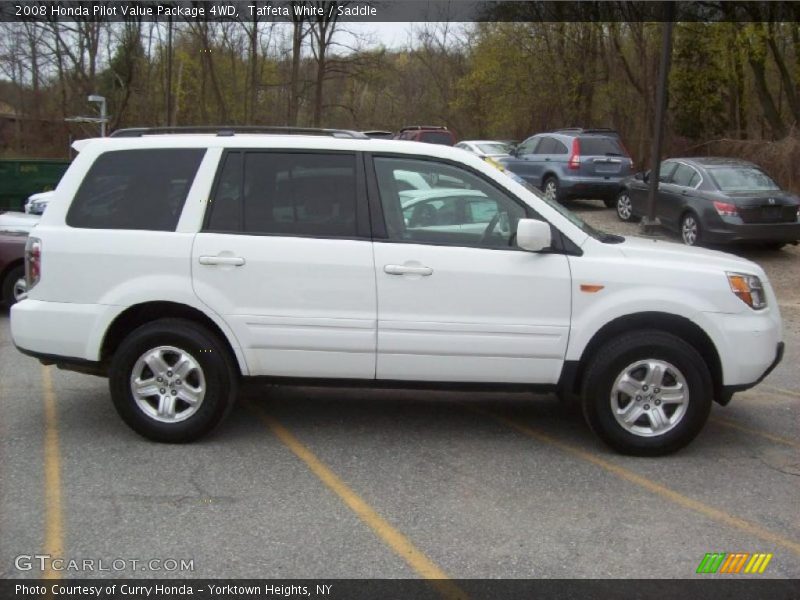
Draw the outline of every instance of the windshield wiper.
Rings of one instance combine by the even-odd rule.
[[[625,237],[615,234],[607,233],[603,232],[599,240],[603,243],[616,244],[625,242]]]

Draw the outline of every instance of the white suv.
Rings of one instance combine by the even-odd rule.
[[[109,377],[112,400],[123,419],[140,434],[158,441],[185,442],[201,437],[221,421],[234,402],[240,377],[264,376],[286,381],[374,380],[377,384],[440,383],[497,389],[508,384],[580,399],[588,424],[606,442],[621,452],[654,455],[676,450],[692,440],[706,421],[713,400],[726,405],[734,392],[754,386],[777,364],[783,353],[781,321],[775,296],[760,266],[726,254],[643,239],[628,239],[598,232],[570,212],[472,155],[441,145],[368,139],[360,134],[336,130],[196,133],[126,130],[113,137],[78,142],[79,154],[61,181],[27,248],[28,298],[12,307],[11,328],[16,347],[46,364]],[[404,209],[402,191],[410,173],[451,192],[423,204],[419,215]]]

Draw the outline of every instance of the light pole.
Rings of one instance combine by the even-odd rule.
[[[106,137],[106,126],[108,121],[107,112],[107,108],[106,99],[104,96],[96,95],[89,95],[87,99],[89,102],[100,103],[100,117],[99,121],[100,125],[101,137]]]
[[[84,116],[70,117],[65,119],[66,122],[79,123],[87,123],[98,124],[100,127],[100,132],[102,137],[106,136],[107,125],[109,118],[107,111],[106,98],[98,95],[89,95],[87,99],[90,102],[100,103],[100,117],[88,117]]]

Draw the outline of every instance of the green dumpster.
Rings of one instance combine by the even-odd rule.
[[[54,189],[71,162],[67,160],[43,159],[0,159],[0,211],[7,210],[22,211],[25,201],[31,194]]]

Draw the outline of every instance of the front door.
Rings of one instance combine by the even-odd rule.
[[[568,259],[564,254],[524,252],[513,243],[518,219],[533,215],[531,209],[476,174],[447,163],[390,156],[374,157],[374,169],[388,237],[374,243],[378,307],[377,379],[474,382],[557,383],[566,351],[571,311],[571,289]],[[430,202],[416,191],[412,206],[398,191],[396,171],[414,171],[430,182],[458,182],[460,186],[451,193],[439,186],[429,190]],[[416,220],[414,207],[426,203],[425,220]]]
[[[372,245],[369,241],[361,162],[353,154],[288,151],[229,151],[224,155],[221,170],[210,201],[204,229],[195,238],[192,257],[193,285],[199,298],[222,317],[234,331],[242,347],[251,375],[369,378],[375,377],[376,297]]]

